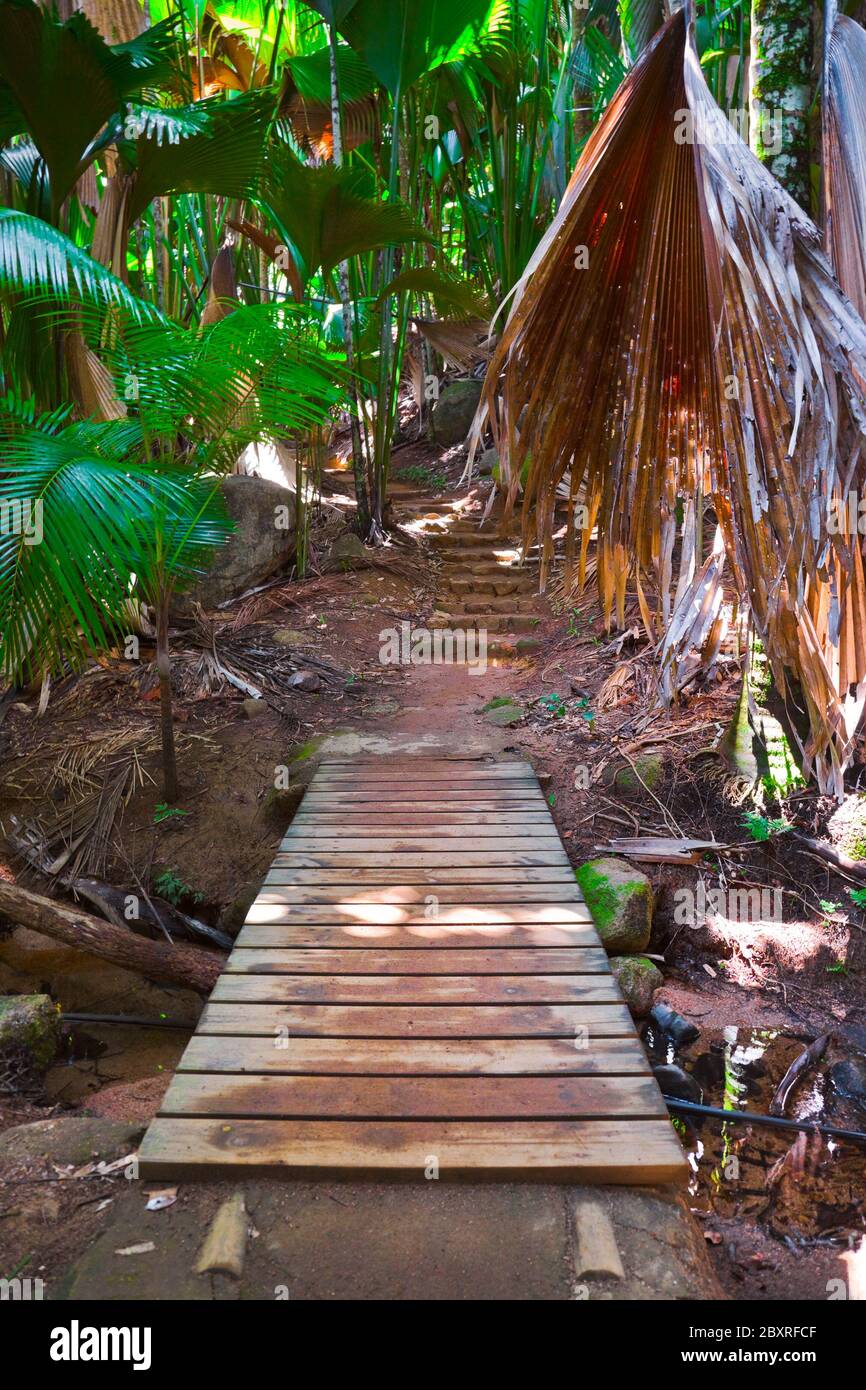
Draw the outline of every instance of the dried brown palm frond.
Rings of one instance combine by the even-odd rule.
[[[479,318],[449,318],[431,319],[415,317],[412,321],[418,330],[434,349],[451,365],[462,371],[470,371],[475,364],[484,361],[489,356],[488,335],[488,324]]]
[[[287,93],[281,100],[280,112],[290,123],[293,134],[301,149],[321,160],[331,159],[333,155],[333,133],[330,105],[312,100],[295,90]],[[370,142],[377,143],[380,137],[380,122],[376,97],[368,96],[344,102],[341,109],[341,134],[344,153]]]
[[[840,285],[862,316],[866,317],[866,30],[847,16],[837,16],[831,28],[825,56],[826,66],[823,123],[823,189],[825,246],[833,262]]]
[[[682,10],[668,21],[625,80],[589,140],[554,221],[516,289],[513,307],[488,373],[475,435],[490,416],[512,505],[522,466],[528,462],[523,511],[525,533],[534,529],[542,547],[542,579],[550,563],[556,485],[569,468],[573,491],[585,483],[586,513],[567,553],[581,578],[592,528],[597,527],[598,583],[606,619],[623,622],[627,579],[656,588],[655,611],[641,604],[650,635],[658,638],[672,622],[677,602],[693,603],[693,583],[705,560],[699,526],[682,540],[678,575],[673,568],[680,505],[702,516],[705,497],[711,497],[737,590],[754,615],[782,694],[808,711],[809,729],[802,753],[823,787],[838,794],[860,716],[866,673],[866,605],[859,545],[828,533],[832,499],[847,468],[862,474],[860,454],[839,450],[839,429],[846,411],[861,438],[866,420],[866,326],[839,289],[821,249],[819,231],[750,152],[713,102],[701,72],[691,24]]]

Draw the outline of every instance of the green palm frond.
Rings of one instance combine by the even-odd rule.
[[[153,321],[160,318],[158,309],[140,300],[115,276],[62,233],[41,219],[9,208],[0,208],[0,289],[35,294],[51,294],[63,300],[80,296],[103,306],[116,305],[137,322]]]
[[[50,310],[54,326],[82,332],[113,376],[116,390],[132,415],[140,419],[152,444],[160,440],[167,455],[177,454],[176,436],[181,436],[187,462],[198,469],[219,470],[232,466],[239,452],[251,441],[294,435],[323,422],[344,396],[340,359],[314,344],[309,335],[307,311],[284,305],[249,305],[206,327],[190,329],[165,321],[155,324],[138,323],[115,312],[106,335],[104,320],[98,309]]]
[[[305,281],[320,268],[326,275],[340,262],[363,251],[400,241],[431,240],[429,234],[416,223],[408,209],[402,203],[381,201],[363,195],[364,175],[330,165],[315,167],[303,164],[287,144],[274,146],[269,155],[261,198],[294,252],[301,278]]]
[[[489,306],[473,285],[450,274],[430,266],[409,269],[396,276],[382,291],[377,301],[377,305],[390,295],[406,291],[427,296],[433,300],[437,312],[441,317],[449,313],[452,317],[476,319],[489,317]]]
[[[0,12],[0,122],[8,134],[28,131],[43,157],[50,175],[52,206],[55,216],[94,152],[96,138],[129,95],[163,79],[171,69],[175,46],[176,19],[155,26],[130,43],[112,46],[105,42],[83,13],[77,10],[63,24],[53,12],[28,0],[3,0]]]
[[[3,449],[6,469],[0,479],[0,668],[12,677],[78,663],[122,634],[128,621],[128,604],[134,580],[145,595],[167,575],[180,587],[202,568],[211,549],[230,532],[213,485],[194,480],[177,467],[161,468],[147,460],[140,423],[127,420],[98,424],[86,422],[54,430],[7,419]]]
[[[130,107],[124,124],[127,132],[136,135],[135,143],[126,143],[121,147],[136,172],[129,210],[130,221],[134,221],[155,197],[171,193],[211,193],[243,199],[253,194],[260,180],[261,166],[275,103],[274,91],[254,91],[229,100],[218,97],[169,111]]]

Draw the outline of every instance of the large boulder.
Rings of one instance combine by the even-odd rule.
[[[222,484],[222,492],[227,511],[235,524],[235,530],[226,543],[215,551],[212,565],[183,599],[180,607],[187,608],[193,600],[207,609],[214,608],[263,582],[290,565],[295,553],[295,501],[293,493],[273,481],[239,474],[226,477]]]
[[[480,400],[482,387],[481,382],[471,378],[449,382],[443,389],[430,414],[430,428],[432,436],[436,443],[449,447],[462,443],[466,438]]]
[[[586,862],[574,872],[606,951],[611,955],[640,953],[648,947],[651,931],[653,904],[653,895],[650,881],[640,869],[624,860],[608,856]]]
[[[47,994],[0,996],[0,1084],[5,1074],[12,1084],[41,1076],[54,1060],[59,1046],[60,1030],[60,1017],[58,1008]]]

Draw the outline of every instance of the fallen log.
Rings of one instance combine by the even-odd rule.
[[[135,971],[155,982],[179,985],[206,996],[210,993],[222,969],[224,955],[194,946],[168,943],[148,939],[96,917],[87,912],[32,892],[15,884],[0,880],[0,915],[51,938],[129,970]]]

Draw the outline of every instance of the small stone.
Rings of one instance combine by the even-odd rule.
[[[41,1075],[53,1061],[58,1050],[60,1034],[60,1011],[47,994],[0,996],[0,1075],[5,1067],[9,1067],[22,1076],[29,1074]]]
[[[661,1090],[665,1095],[700,1105],[703,1101],[703,1092],[697,1081],[679,1065],[667,1063],[653,1066],[653,1072]]]
[[[498,451],[495,447],[491,447],[483,452],[476,460],[475,468],[479,476],[491,476],[496,468],[498,470],[499,458]]]
[[[650,881],[642,871],[626,861],[613,857],[603,857],[583,864],[574,872],[605,948],[610,955],[638,953],[646,949],[650,938],[653,907],[653,896]]]
[[[311,635],[303,631],[290,628],[282,628],[272,632],[272,641],[277,645],[290,647],[308,645],[313,641]]]
[[[578,1279],[586,1278],[624,1280],[625,1274],[612,1225],[600,1202],[580,1201],[577,1206],[575,1217],[577,1244],[575,1272]]]
[[[291,688],[308,693],[315,693],[321,690],[322,686],[321,678],[315,672],[307,670],[300,670],[292,675],[289,682]]]
[[[518,654],[526,654],[540,649],[542,644],[541,639],[529,636],[521,636],[516,640],[515,647]]]
[[[645,957],[634,955],[623,955],[612,958],[610,962],[611,970],[630,1010],[635,1017],[640,1018],[645,1017],[651,1009],[654,994],[664,983],[662,974],[653,963]]]
[[[328,553],[328,559],[333,562],[347,562],[366,558],[366,552],[363,541],[356,533],[348,531],[337,537],[331,544]]]
[[[866,1109],[866,1058],[858,1057],[851,1057],[835,1063],[829,1070],[829,1077],[835,1094],[845,1099],[853,1100],[861,1109]]]
[[[524,718],[526,710],[521,706],[508,703],[489,710],[485,714],[486,722],[497,727],[505,727],[515,724]]]
[[[244,716],[248,719],[257,719],[267,712],[268,707],[265,701],[261,699],[249,698],[243,701],[241,706]]]

